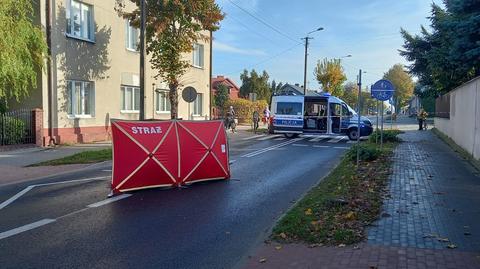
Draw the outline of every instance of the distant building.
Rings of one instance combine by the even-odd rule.
[[[227,86],[230,99],[234,100],[239,98],[239,93],[240,89],[239,88],[235,83],[235,82],[228,78],[223,76],[217,76],[216,78],[212,78],[211,80],[212,88],[212,95],[216,95],[215,94],[218,88],[218,86],[222,84]]]
[[[298,84],[292,85],[287,83],[281,87],[279,91],[276,92],[276,95],[304,95],[304,88],[302,87]],[[311,90],[307,90],[307,96],[318,96],[321,94],[319,93]]]

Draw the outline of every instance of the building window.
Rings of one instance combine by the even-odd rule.
[[[122,95],[122,111],[120,112],[129,113],[135,113],[139,112],[140,106],[140,88],[138,87],[127,86],[123,86],[121,87]]]
[[[198,115],[196,116],[202,115],[203,111],[203,94],[197,94],[197,97],[194,102],[193,115]]]
[[[66,18],[67,16],[67,35],[78,38],[93,41],[94,39],[93,11],[93,6],[82,3],[75,0],[70,0],[72,1],[67,1]]]
[[[205,67],[204,66],[204,46],[200,44],[194,44],[193,51],[193,66],[201,68]]]
[[[171,106],[167,90],[157,90],[156,93],[156,111],[161,113],[164,112],[170,112],[171,110]]]
[[[129,20],[126,20],[126,47],[128,50],[135,51],[139,51],[138,45],[139,41],[139,29],[132,26],[131,25]]]
[[[95,99],[94,84],[93,82],[81,81],[67,81],[68,107],[68,114],[75,117],[82,116],[93,116],[94,114]]]

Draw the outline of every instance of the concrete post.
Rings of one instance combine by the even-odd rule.
[[[33,129],[33,131],[35,135],[35,144],[40,147],[44,146],[43,133],[43,110],[39,108],[38,108],[31,110],[32,115]]]

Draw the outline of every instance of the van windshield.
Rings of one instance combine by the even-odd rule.
[[[303,114],[302,111],[302,103],[294,102],[279,102],[277,103],[276,114],[283,115],[297,115],[301,116]]]

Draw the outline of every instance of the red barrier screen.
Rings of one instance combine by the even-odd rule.
[[[111,186],[114,193],[157,187],[177,186],[200,181],[226,179],[230,178],[227,137],[221,121],[134,121],[112,120],[113,159],[112,180]]]

